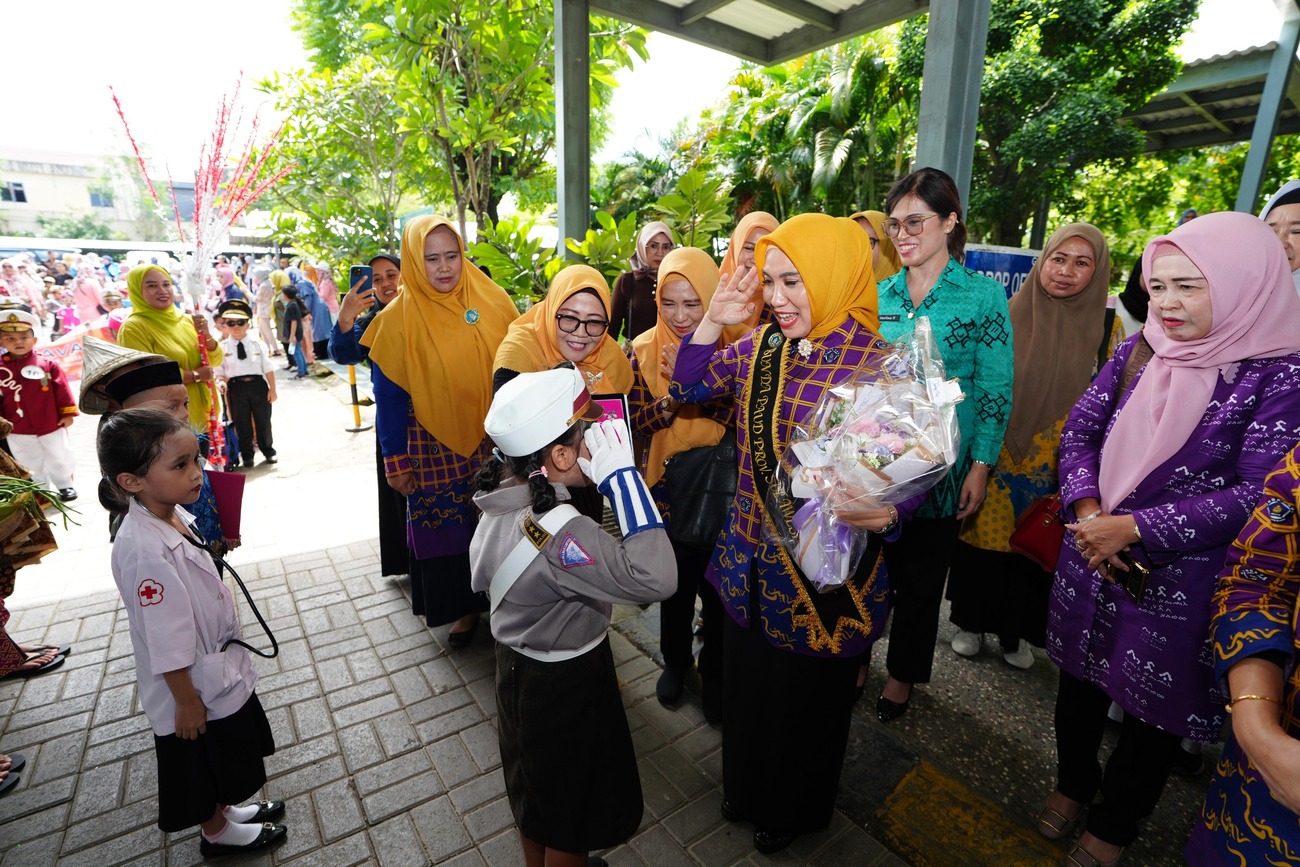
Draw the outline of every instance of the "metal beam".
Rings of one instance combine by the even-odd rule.
[[[555,57],[557,184],[559,247],[563,255],[570,258],[576,257],[566,249],[564,238],[583,238],[590,224],[590,83],[589,0],[555,0]]]
[[[768,63],[779,63],[848,39],[863,33],[885,27],[927,11],[930,5],[928,0],[867,0],[860,4],[838,14],[838,28],[831,34],[810,25],[772,39]]]
[[[1217,130],[1199,130],[1192,132],[1162,136],[1149,136],[1145,149],[1146,153],[1233,143],[1247,140],[1247,130],[1230,137]],[[1287,135],[1300,132],[1300,116],[1281,119],[1277,131],[1277,135]]]
[[[1268,73],[1244,168],[1234,210],[1250,213],[1255,211],[1260,195],[1271,149],[1278,128],[1282,108],[1295,62],[1296,51],[1300,44],[1300,8],[1291,8],[1285,13],[1276,48],[1270,61]]]
[[[653,0],[590,0],[592,9],[647,28],[671,34],[684,40],[720,51],[763,65],[769,65],[777,61],[771,55],[769,41],[738,29],[707,19],[699,20],[689,26],[683,26],[678,19],[679,8]]]
[[[1211,112],[1186,93],[1179,94],[1183,102],[1197,114],[1207,121],[1212,125],[1223,132],[1228,133],[1232,132],[1224,123]]]
[[[990,0],[951,0],[931,7],[926,43],[917,138],[916,166],[938,168],[953,176],[963,202],[968,202],[990,11]]]
[[[798,19],[806,24],[828,33],[837,31],[837,14],[803,0],[756,0],[764,5]]]
[[[1185,67],[1181,75],[1156,97],[1213,87],[1219,87],[1267,75],[1273,53],[1271,44],[1237,57],[1210,63],[1202,61],[1203,65],[1193,64]]]
[[[715,11],[731,4],[734,0],[695,0],[680,8],[677,14],[678,20],[681,25],[690,25],[695,23]]]

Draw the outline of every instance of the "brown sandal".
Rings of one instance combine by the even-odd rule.
[[[1124,850],[1121,846],[1119,851],[1113,859],[1106,861],[1100,860],[1080,844],[1075,846],[1067,857],[1062,867],[1116,867],[1121,859]]]
[[[1069,834],[1081,816],[1085,805],[1081,805],[1076,813],[1072,816],[1066,816],[1054,809],[1049,805],[1045,805],[1037,817],[1037,829],[1041,836],[1049,840],[1055,841],[1061,839]],[[1053,795],[1060,795],[1058,790]]]

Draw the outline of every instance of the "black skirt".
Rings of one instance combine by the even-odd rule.
[[[776,833],[802,834],[826,829],[832,820],[855,699],[859,657],[817,657],[781,650],[768,643],[758,628],[740,626],[730,615],[724,615],[723,636],[724,695],[723,782],[724,798],[749,821]]]
[[[255,795],[267,782],[263,758],[275,752],[273,735],[260,701],[254,692],[238,711],[227,717],[206,722],[206,731],[195,740],[183,740],[176,735],[154,736],[158,772],[159,812],[158,827],[165,832],[180,832],[212,819],[216,805],[237,805]]]
[[[1020,638],[1040,648],[1046,645],[1046,624],[1053,576],[1019,553],[990,551],[958,541],[948,580],[948,597],[951,602],[950,620],[964,631],[997,634],[1005,652],[1014,652]]]
[[[427,625],[433,627],[449,624],[468,614],[488,611],[487,594],[473,591],[471,587],[471,573],[468,553],[417,559],[412,551],[409,557],[409,571],[411,582],[412,613],[424,617]]]
[[[406,541],[406,498],[389,485],[385,472],[383,455],[376,436],[376,460],[378,495],[378,519],[381,568],[381,577],[408,574],[410,554]]]
[[[635,753],[618,686],[609,640],[579,657],[561,662],[538,662],[498,643],[496,687],[499,716],[499,741],[508,798],[517,827],[528,839],[562,852],[581,853],[618,846],[636,832],[642,818],[643,802]]]

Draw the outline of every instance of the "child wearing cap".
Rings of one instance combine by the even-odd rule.
[[[35,314],[13,309],[0,313],[0,347],[5,351],[0,357],[0,415],[13,423],[14,429],[7,439],[16,461],[27,468],[35,480],[58,492],[60,499],[65,502],[78,498],[73,483],[75,462],[67,430],[78,413],[66,376],[57,363],[32,355],[37,342],[35,330],[39,322]]]
[[[586,422],[601,415],[586,389],[583,375],[570,366],[519,375],[496,392],[484,428],[497,447],[479,472],[475,504],[483,513],[470,547],[473,590],[488,592],[497,661],[498,736],[508,797],[528,864],[587,864],[587,852],[618,846],[637,830],[644,805],[633,748],[607,635],[613,603],[646,603],[665,599],[675,591],[677,576],[671,543],[644,480],[636,470],[630,435],[622,420],[601,421],[588,429]],[[609,498],[622,530],[621,541],[567,503],[570,487],[594,484]]]
[[[254,447],[260,448],[267,464],[277,463],[272,434],[272,404],[277,398],[273,367],[268,350],[249,331],[252,309],[244,300],[227,300],[218,307],[217,320],[225,325],[229,335],[222,341],[224,359],[217,371],[218,385],[226,390],[228,408],[234,420],[243,467],[254,466]],[[238,466],[238,462],[232,462],[232,470]]]

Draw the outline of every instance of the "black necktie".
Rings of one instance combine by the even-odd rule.
[[[244,360],[248,357],[244,346],[241,340],[240,342],[237,343],[237,359]]]

